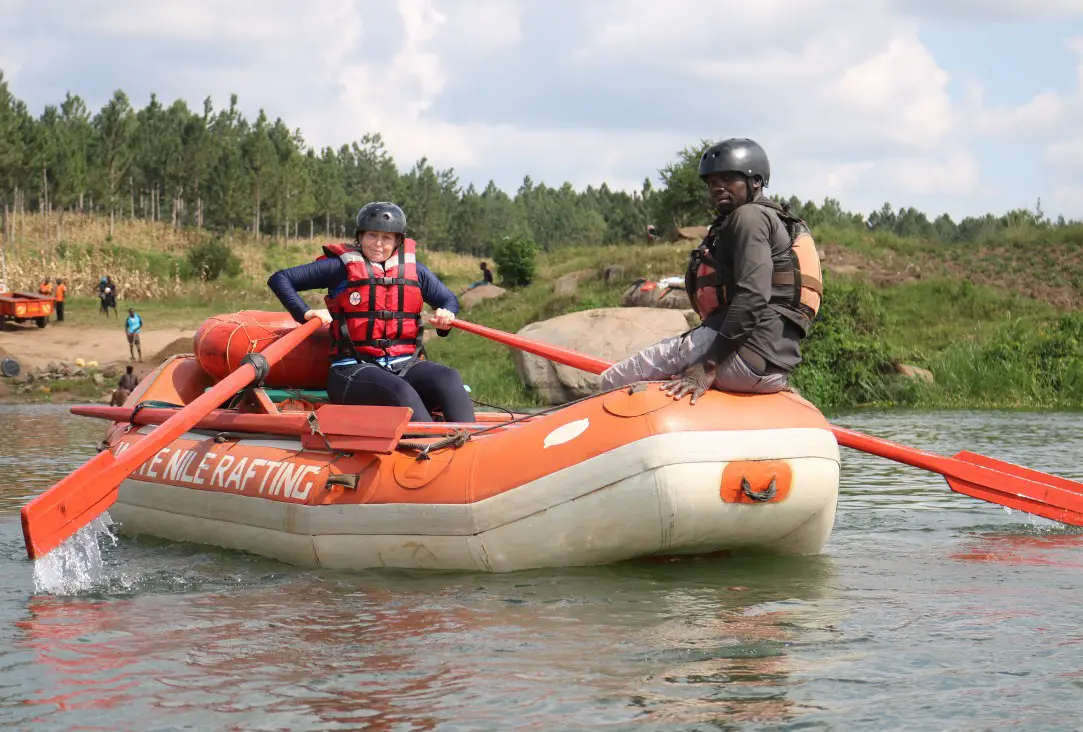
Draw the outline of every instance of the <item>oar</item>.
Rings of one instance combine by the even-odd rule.
[[[138,441],[118,458],[109,451],[103,451],[23,507],[21,513],[23,532],[28,556],[33,560],[48,553],[110,507],[116,500],[120,483],[131,473],[157,452],[186,432],[229,397],[252,382],[257,376],[255,365],[245,363]],[[271,367],[322,326],[320,319],[311,319],[259,352]]]
[[[1071,525],[1083,526],[1083,483],[1048,474],[994,458],[966,451],[947,457],[905,446],[852,430],[832,425],[831,429],[838,444],[943,475],[952,490],[973,497]],[[608,361],[479,325],[456,319],[452,326],[492,340],[589,373],[600,374],[612,364]]]

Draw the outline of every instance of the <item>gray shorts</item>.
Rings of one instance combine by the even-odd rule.
[[[665,339],[615,364],[601,374],[602,388],[607,389],[628,385],[638,381],[669,380],[704,356],[717,335],[717,331],[701,326],[684,334]],[[752,393],[774,393],[782,390],[787,385],[788,375],[784,373],[758,374],[735,352],[725,359],[719,366],[714,383],[715,388],[725,391]]]

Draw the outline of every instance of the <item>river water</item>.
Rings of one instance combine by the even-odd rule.
[[[490,575],[387,571],[350,573],[303,570],[245,554],[148,540],[102,541],[106,577],[94,587],[65,595],[38,593],[22,544],[17,510],[30,497],[94,454],[104,423],[69,416],[60,406],[3,406],[0,415],[7,427],[0,453],[0,728],[25,730],[381,730],[578,729],[683,730],[892,730],[1081,729],[1083,706],[1083,532],[952,493],[941,477],[844,448],[842,493],[835,529],[825,554],[811,558],[702,560]],[[890,411],[834,415],[835,423],[943,454],[969,449],[1077,480],[1083,479],[1083,414],[1065,413]]]

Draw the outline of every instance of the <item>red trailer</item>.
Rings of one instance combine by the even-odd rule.
[[[25,292],[2,292],[0,296],[0,328],[8,321],[13,320],[18,323],[33,319],[39,328],[46,327],[49,317],[54,312],[54,298]]]

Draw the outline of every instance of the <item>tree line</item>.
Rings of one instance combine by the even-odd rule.
[[[261,111],[253,122],[241,114],[235,93],[226,108],[216,109],[210,97],[194,112],[182,99],[165,106],[153,93],[145,107],[137,110],[124,92],[119,90],[94,114],[80,97],[69,92],[59,105],[48,105],[37,118],[12,94],[0,69],[0,205],[5,223],[14,211],[56,215],[58,233],[66,211],[107,216],[111,225],[120,218],[168,222],[172,225],[230,234],[241,229],[260,237],[349,236],[357,208],[369,200],[394,200],[407,211],[411,236],[433,248],[487,256],[504,236],[527,236],[544,250],[579,244],[644,242],[648,222],[664,236],[681,226],[709,224],[712,216],[704,188],[696,172],[700,152],[709,142],[688,146],[659,172],[662,185],[656,190],[647,176],[640,191],[614,191],[605,184],[576,191],[569,182],[555,188],[526,177],[512,195],[490,182],[483,190],[461,185],[453,168],[437,169],[424,157],[402,172],[376,131],[343,146],[318,149],[307,144],[301,132]],[[882,230],[946,243],[981,240],[1009,227],[1068,225],[1065,221],[1050,222],[1038,208],[954,221],[945,214],[931,220],[917,209],[884,207],[868,215],[844,211],[838,201],[829,198],[819,205],[790,198],[785,201],[812,226]]]

